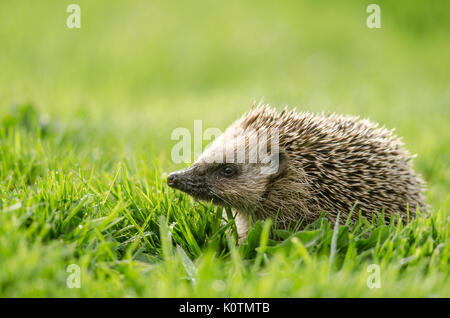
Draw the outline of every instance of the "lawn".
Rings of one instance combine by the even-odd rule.
[[[382,29],[369,29],[366,25],[368,1],[289,1],[282,4],[272,1],[136,1],[76,0],[81,9],[81,29],[68,29],[66,7],[73,2],[17,0],[0,2],[0,297],[450,297],[450,164],[450,1],[380,1]],[[187,165],[172,162],[172,131],[179,126],[194,130],[194,120],[202,120],[203,128],[216,127],[222,130],[260,99],[279,109],[287,105],[296,109],[317,112],[326,111],[357,115],[395,129],[410,151],[417,154],[413,165],[428,183],[427,201],[432,207],[429,214],[422,213],[408,224],[383,222],[383,216],[360,220],[355,227],[336,226],[321,218],[299,233],[279,231],[269,239],[271,221],[257,223],[244,244],[237,245],[233,219],[222,220],[222,209],[193,199],[166,186],[166,174]]]

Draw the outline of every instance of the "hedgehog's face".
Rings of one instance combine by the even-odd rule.
[[[168,185],[176,189],[183,191],[197,199],[211,201],[216,204],[226,206],[230,206],[239,210],[248,211],[255,211],[260,205],[269,183],[273,180],[274,174],[261,174],[261,167],[257,164],[215,163],[196,162],[190,168],[172,173],[167,178]]]
[[[280,152],[270,155],[270,161],[263,162],[256,160],[251,160],[249,156],[239,162],[234,155],[237,151],[231,147],[226,147],[224,141],[224,134],[213,143],[190,168],[172,173],[167,178],[168,185],[174,188],[185,192],[197,199],[214,202],[216,204],[230,206],[238,210],[252,212],[260,208],[263,199],[271,182],[278,176],[279,176],[285,167],[284,160],[280,160]],[[236,144],[236,138],[234,138],[232,143]],[[228,152],[224,149],[228,148]]]

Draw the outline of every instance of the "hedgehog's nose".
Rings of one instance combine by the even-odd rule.
[[[167,177],[167,183],[170,187],[183,191],[185,191],[188,186],[192,183],[192,169],[185,169],[183,170],[182,170],[170,173]]]
[[[167,177],[167,184],[171,187],[175,187],[177,182],[177,175],[178,173],[176,172],[172,172],[174,173],[170,173]]]

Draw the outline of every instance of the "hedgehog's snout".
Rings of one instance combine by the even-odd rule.
[[[177,173],[175,172],[176,173],[172,173],[167,176],[167,184],[172,187],[174,186],[176,181],[176,177]]]
[[[167,183],[170,187],[186,192],[191,192],[195,184],[196,184],[192,169],[190,168],[170,173],[167,177]]]
[[[212,199],[209,188],[205,183],[205,178],[199,177],[192,167],[187,169],[178,171],[171,173],[167,176],[167,183],[170,187],[184,192],[196,198],[201,199],[210,200]]]
[[[167,177],[167,185],[173,188],[183,190],[181,189],[180,189],[186,181],[185,178],[186,180],[185,174],[183,170],[179,171],[178,171],[170,173]]]

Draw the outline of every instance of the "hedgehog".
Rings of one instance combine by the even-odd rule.
[[[334,114],[318,114],[285,109],[279,112],[267,105],[252,106],[249,111],[227,128],[224,133],[213,141],[189,168],[171,173],[167,177],[167,182],[170,187],[183,191],[196,199],[231,208],[233,212],[240,240],[245,240],[249,226],[257,221],[271,218],[279,229],[289,229],[300,224],[308,225],[323,215],[331,222],[348,222],[353,225],[361,215],[368,219],[375,213],[383,213],[385,221],[389,222],[396,214],[404,223],[415,216],[416,208],[424,212],[427,208],[424,199],[425,182],[412,168],[412,156],[404,147],[402,140],[391,131],[368,120],[357,117]]]

